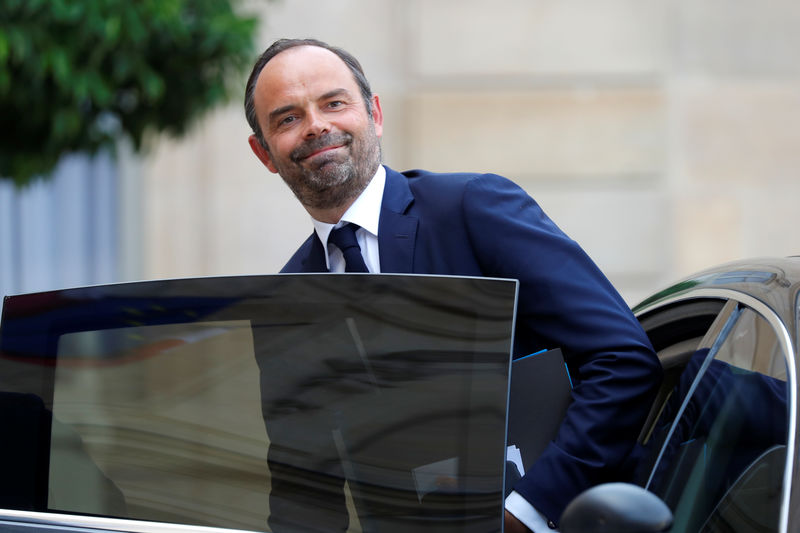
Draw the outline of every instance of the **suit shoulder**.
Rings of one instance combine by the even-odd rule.
[[[490,187],[493,183],[506,186],[510,185],[515,186],[515,184],[509,179],[499,175],[490,173],[466,172],[446,172],[448,173],[435,172],[419,169],[414,169],[399,173],[410,181],[408,182],[412,187],[416,185],[423,186],[439,187],[447,189],[455,187],[458,188],[466,187],[469,183],[483,183]]]

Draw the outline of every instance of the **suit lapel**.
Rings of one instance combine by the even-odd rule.
[[[381,272],[392,273],[412,273],[414,253],[416,241],[418,221],[417,217],[406,214],[414,199],[406,177],[386,166],[386,182],[384,191],[379,224],[379,249]]]
[[[312,234],[307,242],[309,249],[308,255],[302,260],[302,272],[328,272],[325,257],[325,251],[316,233],[312,233]]]

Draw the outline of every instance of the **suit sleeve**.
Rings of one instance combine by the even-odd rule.
[[[499,176],[485,175],[473,180],[465,187],[462,206],[471,241],[484,275],[519,279],[520,284],[514,356],[521,356],[540,349],[560,347],[568,363],[573,381],[573,400],[556,438],[513,488],[549,519],[557,523],[566,504],[579,493],[595,484],[624,478],[623,465],[633,449],[661,377],[661,367],[648,339],[625,302],[585,252],[553,223],[531,197],[515,184]]]

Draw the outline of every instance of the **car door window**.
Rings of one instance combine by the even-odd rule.
[[[720,315],[711,329],[711,335],[689,359],[661,414],[651,446],[659,446],[659,457],[646,486],[663,499],[675,513],[674,531],[775,531],[778,524],[788,426],[786,366],[784,353],[774,329],[764,317],[751,308],[731,303]]]
[[[351,530],[393,531],[436,522],[454,524],[448,532],[499,529],[502,513],[507,391],[517,282],[512,280],[392,275],[281,275],[132,283],[9,297],[5,301],[0,341],[0,509],[85,515],[264,531],[284,507],[294,506],[282,515],[301,522],[312,518],[338,497],[337,513],[348,515]]]

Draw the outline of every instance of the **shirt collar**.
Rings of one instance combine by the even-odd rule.
[[[386,172],[384,166],[380,164],[375,174],[366,187],[344,214],[336,225],[319,221],[311,217],[317,235],[326,251],[326,263],[327,261],[327,240],[331,231],[347,223],[354,223],[377,238],[380,215],[380,212],[386,177]]]

